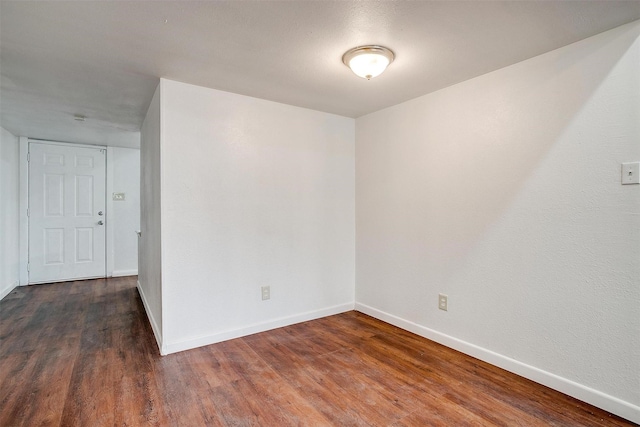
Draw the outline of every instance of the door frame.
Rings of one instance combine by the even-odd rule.
[[[29,273],[28,269],[29,255],[29,218],[27,214],[29,205],[29,164],[28,160],[29,146],[30,142],[45,144],[88,148],[105,150],[105,159],[106,163],[105,168],[106,179],[105,200],[105,217],[108,219],[106,224],[105,247],[105,271],[106,277],[112,277],[114,264],[112,251],[114,235],[110,214],[113,210],[112,200],[108,195],[112,192],[113,184],[112,171],[110,157],[114,154],[109,147],[101,145],[79,144],[58,141],[34,139],[35,138],[19,137],[19,218],[20,222],[19,229],[20,250],[19,257],[19,285],[24,286],[29,284]]]

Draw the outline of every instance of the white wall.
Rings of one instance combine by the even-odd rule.
[[[108,147],[108,187],[107,196],[110,208],[108,225],[111,239],[111,248],[113,263],[111,271],[111,276],[121,276],[136,275],[138,271],[138,237],[134,232],[140,228],[140,149]],[[125,200],[117,201],[112,200],[112,193],[125,193]]]
[[[162,129],[162,264],[163,340],[165,354],[279,326],[352,309],[354,301],[355,263],[354,120],[329,114],[161,79]],[[271,300],[262,301],[260,287],[271,286]]]
[[[139,257],[138,274],[139,290],[159,347],[162,348],[162,303],[163,299],[162,290],[161,235],[161,136],[160,85],[155,92],[147,112],[141,131],[140,170],[140,229],[142,234],[138,244]]]
[[[19,284],[19,139],[4,129],[0,127],[0,300]]]
[[[356,193],[357,261],[356,308],[542,382],[640,423],[640,186],[621,186],[620,163],[640,160],[640,24],[636,22],[532,59],[358,119],[356,123]],[[449,295],[449,311],[440,311],[437,304],[439,292]]]

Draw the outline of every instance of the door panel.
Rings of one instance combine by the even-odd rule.
[[[105,277],[105,245],[106,241],[105,227],[106,217],[97,214],[105,211],[106,171],[104,150],[91,148],[39,143],[30,143],[29,182],[29,283],[43,283],[86,278]]]
[[[76,228],[76,262],[90,262],[94,261],[93,251],[94,243],[94,228],[82,227],[84,228]]]
[[[64,216],[64,175],[56,174],[48,174],[44,173],[44,194],[45,198],[44,203],[44,216],[47,217],[59,216],[60,217]]]
[[[75,178],[75,198],[76,202],[75,207],[75,215],[78,217],[82,216],[89,217],[94,216],[93,209],[94,204],[93,199],[93,176],[87,175],[77,175]]]
[[[44,261],[45,265],[64,264],[64,228],[46,228],[44,231]]]

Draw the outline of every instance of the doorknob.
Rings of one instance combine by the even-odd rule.
[[[98,221],[97,225],[98,224],[99,225],[103,225],[104,223],[102,220]]]
[[[102,210],[101,212],[100,210],[98,213],[99,216],[102,216],[103,214]]]

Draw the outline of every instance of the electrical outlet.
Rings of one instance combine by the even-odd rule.
[[[622,185],[631,184],[640,184],[640,162],[632,162],[630,163],[622,163],[622,175],[621,179]]]
[[[441,310],[447,311],[448,309],[448,296],[444,294],[439,294],[439,299],[438,308]]]
[[[270,286],[262,286],[261,289],[262,300],[269,300],[270,298]]]

